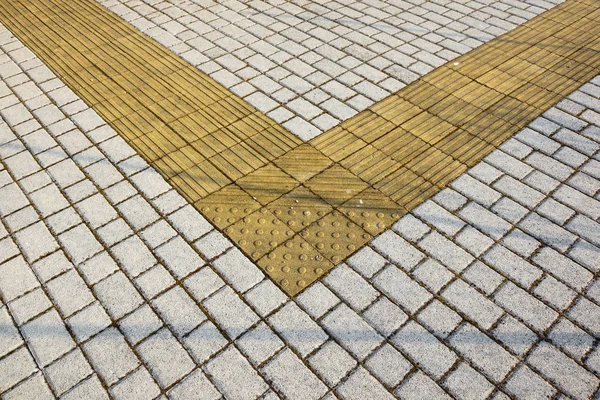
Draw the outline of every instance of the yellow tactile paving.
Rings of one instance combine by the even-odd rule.
[[[191,202],[197,201],[263,166],[300,144],[300,140],[211,79],[93,1],[77,0],[7,0],[0,4],[2,21],[55,71],[57,75],[122,135],[144,158],[161,172]],[[209,179],[200,179],[204,175]]]
[[[434,194],[563,97],[600,72],[600,4],[593,0],[570,0],[436,70],[304,145],[294,136],[205,76],[90,0],[6,0],[0,4],[2,21],[51,67],[74,90],[104,118],[181,193],[230,238],[291,296],[298,293],[408,212]]]

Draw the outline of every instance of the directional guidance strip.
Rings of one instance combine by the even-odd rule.
[[[75,91],[105,119],[161,174],[218,228],[224,232],[285,291],[292,296],[300,292],[424,200],[433,195],[562,98],[600,72],[600,4],[592,0],[570,0],[441,67],[333,129],[304,144],[294,136],[201,73],[95,3],[78,0],[8,0],[0,3],[2,21]]]

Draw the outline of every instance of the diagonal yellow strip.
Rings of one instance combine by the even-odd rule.
[[[262,166],[301,143],[299,139],[198,70],[93,1],[77,0],[52,0],[18,1],[11,0],[0,3],[4,23],[29,47],[72,89],[172,183],[191,202],[198,200]]]
[[[331,269],[415,206],[430,197],[559,100],[600,72],[600,8],[594,0],[569,0],[512,31],[443,66],[335,128],[305,144],[211,80],[94,3],[58,0],[11,0],[0,5],[7,26],[65,80],[67,84],[100,113],[148,161],[220,229],[224,231],[290,295],[294,295]]]

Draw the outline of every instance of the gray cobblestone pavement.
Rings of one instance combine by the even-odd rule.
[[[333,127],[435,68],[519,25],[563,0],[433,0],[304,1],[263,0],[96,0],[101,4],[188,61],[301,138],[307,140]]]
[[[93,112],[5,29],[0,27],[0,331],[0,393],[3,399],[248,399],[318,399],[454,398],[463,399],[600,399],[600,124],[600,76],[555,106],[432,199],[409,214],[295,299],[289,299],[249,260],[206,221]]]

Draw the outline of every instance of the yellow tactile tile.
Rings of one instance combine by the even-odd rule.
[[[0,12],[6,25],[46,62],[73,90],[108,122],[169,181],[187,182],[184,192],[189,199],[197,200],[250,173],[300,144],[300,139],[282,129],[268,131],[277,124],[235,96],[208,77],[93,1],[77,0],[8,0],[0,3]],[[156,163],[187,144],[193,146],[201,156],[191,159],[192,165],[171,164],[167,174]],[[190,182],[200,171],[219,170],[228,179],[214,179],[201,187],[195,187]]]
[[[600,72],[600,5],[594,0],[569,0],[515,29],[438,68],[408,86],[303,145],[299,139],[207,77],[94,2],[82,0],[6,0],[0,3],[2,21],[125,139],[216,227],[224,232],[288,294],[294,296],[417,205],[426,200],[563,97]]]

